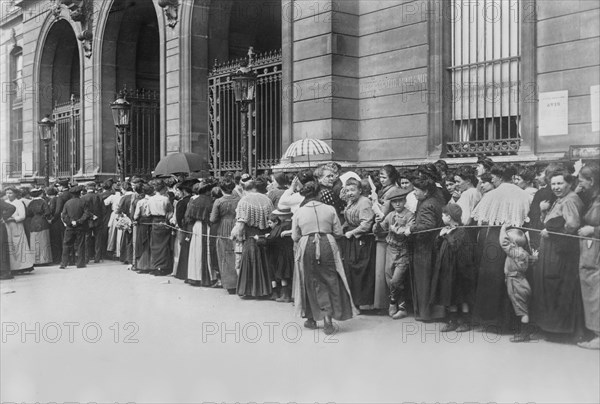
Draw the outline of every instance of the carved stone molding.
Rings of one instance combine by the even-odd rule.
[[[53,5],[51,10],[57,20],[61,18],[62,9],[65,8],[69,11],[69,15],[72,21],[80,23],[81,33],[77,35],[77,39],[81,42],[84,53],[87,58],[90,58],[92,54],[92,47],[93,35],[92,31],[93,7],[93,0],[49,0]]]
[[[159,0],[158,5],[163,9],[165,14],[167,18],[168,24],[169,27],[174,28],[178,21],[178,14],[179,0]]]

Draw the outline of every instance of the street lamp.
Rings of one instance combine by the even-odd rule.
[[[49,115],[46,115],[43,119],[38,122],[38,131],[40,140],[44,143],[45,149],[45,186],[49,188],[50,155],[49,154],[49,145],[53,138],[53,132],[55,124],[55,121],[51,119]]]
[[[249,169],[253,166],[252,161],[252,148],[251,135],[248,131],[247,126],[247,119],[250,120],[249,111],[249,104],[253,102],[255,96],[256,84],[256,73],[252,70],[253,64],[253,48],[250,47],[248,53],[248,61],[243,63],[241,67],[231,76],[235,100],[240,105],[242,146],[241,150],[242,158],[242,165],[243,171],[252,174]]]
[[[124,95],[120,94],[116,100],[110,104],[112,112],[114,124],[117,129],[116,141],[117,155],[117,169],[121,183],[125,183],[125,153],[124,146],[125,134],[130,124],[131,104],[125,99]]]

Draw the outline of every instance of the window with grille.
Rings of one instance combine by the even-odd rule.
[[[20,177],[22,168],[23,135],[22,90],[22,69],[23,65],[22,50],[20,47],[16,47],[10,54],[10,83],[11,87],[10,94],[10,122],[9,145],[9,166],[8,175],[11,177]]]
[[[450,71],[452,78],[452,135],[447,144],[448,157],[470,156],[478,154],[500,155],[517,153],[520,143],[520,132],[519,81],[521,57],[521,0],[452,0],[451,15],[452,55]]]

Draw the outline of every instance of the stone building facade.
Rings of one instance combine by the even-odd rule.
[[[248,125],[257,168],[291,168],[307,163],[305,158],[277,161],[290,142],[309,137],[323,139],[336,153],[312,159],[333,159],[347,166],[374,167],[389,163],[399,166],[446,158],[453,164],[473,163],[476,154],[488,154],[499,161],[532,161],[596,156],[600,135],[598,129],[598,86],[600,82],[599,2],[595,0],[280,0],[9,0],[1,3],[0,74],[2,85],[0,157],[3,182],[24,182],[43,177],[45,166],[43,147],[37,135],[37,121],[50,114],[57,122],[50,160],[52,176],[72,176],[83,179],[115,176],[116,166],[115,130],[109,104],[123,91],[136,112],[126,152],[128,174],[148,174],[158,159],[171,152],[194,152],[204,157],[206,168],[216,171],[239,168],[240,115],[231,97],[230,75],[253,46],[255,70],[260,74],[256,103],[251,107]]]

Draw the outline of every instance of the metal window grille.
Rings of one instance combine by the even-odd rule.
[[[521,0],[452,0],[452,60],[450,69],[452,76],[452,138],[447,144],[448,157],[472,156],[479,154],[498,155],[517,154],[521,140],[520,128],[519,85],[521,55]]]
[[[257,72],[256,93],[255,101],[250,107],[250,119],[248,125],[248,130],[252,135],[249,147],[253,153],[251,165],[255,170],[268,169],[279,163],[281,155],[281,103],[282,91],[281,82],[282,74],[281,67],[282,63],[281,50],[258,54],[252,68]],[[215,66],[209,75],[209,158],[211,170],[218,176],[223,171],[242,171],[241,140],[241,122],[239,105],[236,104],[230,77],[240,66],[241,59],[237,59],[220,64],[215,61]]]
[[[54,140],[52,143],[52,151],[53,161],[50,162],[50,169],[55,177],[73,177],[78,171],[80,167],[80,100],[72,94],[69,102],[55,104],[52,115],[55,122]],[[45,156],[43,143],[40,147],[40,156]],[[45,160],[42,166],[45,167]]]

